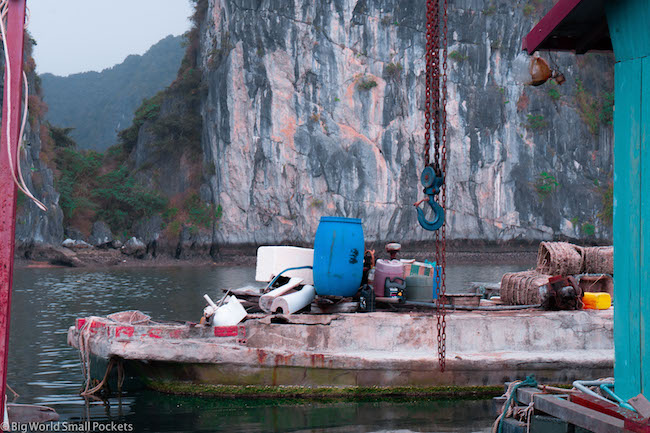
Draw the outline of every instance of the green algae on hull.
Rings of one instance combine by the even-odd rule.
[[[244,386],[199,384],[187,382],[148,380],[146,386],[156,391],[172,394],[215,397],[270,398],[309,399],[348,399],[353,400],[369,398],[384,398],[419,397],[437,399],[472,399],[489,398],[502,395],[504,390],[504,386],[461,386],[403,387],[312,387],[290,386],[266,386],[248,385]]]

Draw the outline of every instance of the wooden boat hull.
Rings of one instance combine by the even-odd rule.
[[[311,389],[337,387],[387,387],[420,388],[447,386],[501,386],[504,382],[535,374],[538,379],[547,383],[568,383],[578,378],[610,376],[613,370],[612,311],[568,312],[523,311],[503,313],[456,313],[448,315],[446,371],[441,372],[438,365],[436,319],[431,314],[417,313],[402,314],[386,313],[323,315],[255,316],[236,327],[217,328],[191,327],[187,325],[127,325],[111,322],[104,318],[88,318],[94,327],[70,327],[68,342],[77,348],[80,336],[85,332],[90,353],[105,360],[113,358],[123,362],[128,375],[141,378],[148,384],[160,388],[162,384],[271,387],[293,386]]]

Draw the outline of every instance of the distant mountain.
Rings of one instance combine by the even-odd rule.
[[[144,55],[132,55],[127,57],[123,63],[99,72],[88,72],[62,77],[47,73],[41,75],[44,99],[50,108],[45,118],[51,123],[58,126],[75,128],[70,135],[76,140],[80,148],[103,151],[117,142],[117,131],[124,129],[131,125],[135,109],[141,104],[144,98],[149,98],[170,84],[176,77],[184,52],[182,45],[183,37],[170,35],[151,47]]]

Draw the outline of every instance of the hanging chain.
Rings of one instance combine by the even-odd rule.
[[[430,160],[431,125],[431,91],[433,72],[433,32],[434,22],[433,18],[434,14],[434,8],[435,0],[427,0],[427,10],[426,15],[427,19],[426,30],[426,58],[425,81],[425,125],[424,162],[425,166],[429,164]]]
[[[447,168],[446,130],[447,120],[446,104],[447,98],[447,44],[448,22],[447,14],[448,0],[427,0],[426,66],[425,136],[424,153],[424,160],[425,166],[432,164],[437,176],[444,176]],[[444,372],[446,355],[446,312],[444,307],[446,300],[446,233],[444,223],[440,230],[435,231],[436,254],[435,252],[436,264],[440,266],[440,272],[436,272],[437,301],[436,319],[438,354],[440,370]],[[446,187],[444,182],[440,188],[439,201],[444,211],[446,207]],[[434,147],[433,163],[430,159],[430,148],[432,140]]]
[[[432,55],[433,75],[432,80],[434,97],[433,102],[434,140],[434,168],[438,176],[440,173],[440,31],[439,0],[434,0],[433,27],[433,50]]]
[[[448,6],[448,0],[443,0],[443,8],[442,19],[443,23],[442,34],[442,68],[441,105],[441,142],[442,146],[441,155],[441,167],[443,173],[447,174],[447,113],[446,109],[447,97],[447,48],[448,16],[447,12]],[[441,272],[440,281],[440,295],[445,300],[446,288],[446,224],[443,224],[440,231],[440,248],[436,248],[441,250],[440,259]],[[441,371],[445,371],[446,349],[446,311],[443,303],[437,311],[441,330],[441,335],[439,347],[439,362]],[[441,187],[440,200],[440,204],[446,213],[446,181]]]

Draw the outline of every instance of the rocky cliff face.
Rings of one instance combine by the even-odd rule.
[[[222,205],[223,215],[213,234],[215,244],[310,243],[322,214],[363,218],[366,240],[432,240],[432,234],[419,228],[412,204],[422,197],[419,177],[422,167],[425,22],[425,0],[335,0],[327,1],[283,0],[209,0],[200,31],[200,65],[208,92],[202,104],[204,168],[205,186],[212,203]],[[552,1],[458,0],[449,3],[448,238],[496,241],[566,238],[610,240],[607,218],[608,184],[611,180],[613,135],[609,119],[608,97],[613,85],[613,58],[605,55],[553,55],[552,60],[567,77],[565,85],[524,86],[528,58],[521,50],[521,39],[550,7]]]
[[[92,149],[102,152],[117,142],[117,132],[127,127],[132,123],[134,111],[144,98],[149,98],[170,84],[176,75],[184,52],[181,36],[168,36],[152,46],[144,55],[130,55],[121,63],[100,72],[85,72],[62,77],[46,73],[41,76],[44,96],[49,108],[46,120],[57,126],[74,128],[69,135],[77,141],[80,149]]]
[[[63,240],[63,214],[58,203],[59,195],[54,186],[54,180],[52,171],[43,161],[40,155],[43,144],[38,134],[30,128],[26,134],[26,140],[28,144],[22,163],[22,170],[27,184],[31,192],[47,206],[47,213],[41,210],[30,200],[23,196],[18,202],[16,233],[16,250],[18,255],[30,257],[40,248],[52,245],[58,246]]]
[[[16,255],[29,258],[37,256],[52,245],[57,246],[63,241],[63,214],[59,205],[59,193],[55,190],[53,173],[48,164],[52,160],[51,147],[47,126],[43,124],[43,115],[47,108],[40,98],[39,84],[34,71],[34,65],[32,57],[29,49],[25,67],[28,77],[30,93],[29,102],[29,120],[26,125],[26,129],[24,138],[25,150],[21,158],[21,169],[29,190],[47,206],[47,212],[42,211],[30,200],[19,192],[16,216]]]

